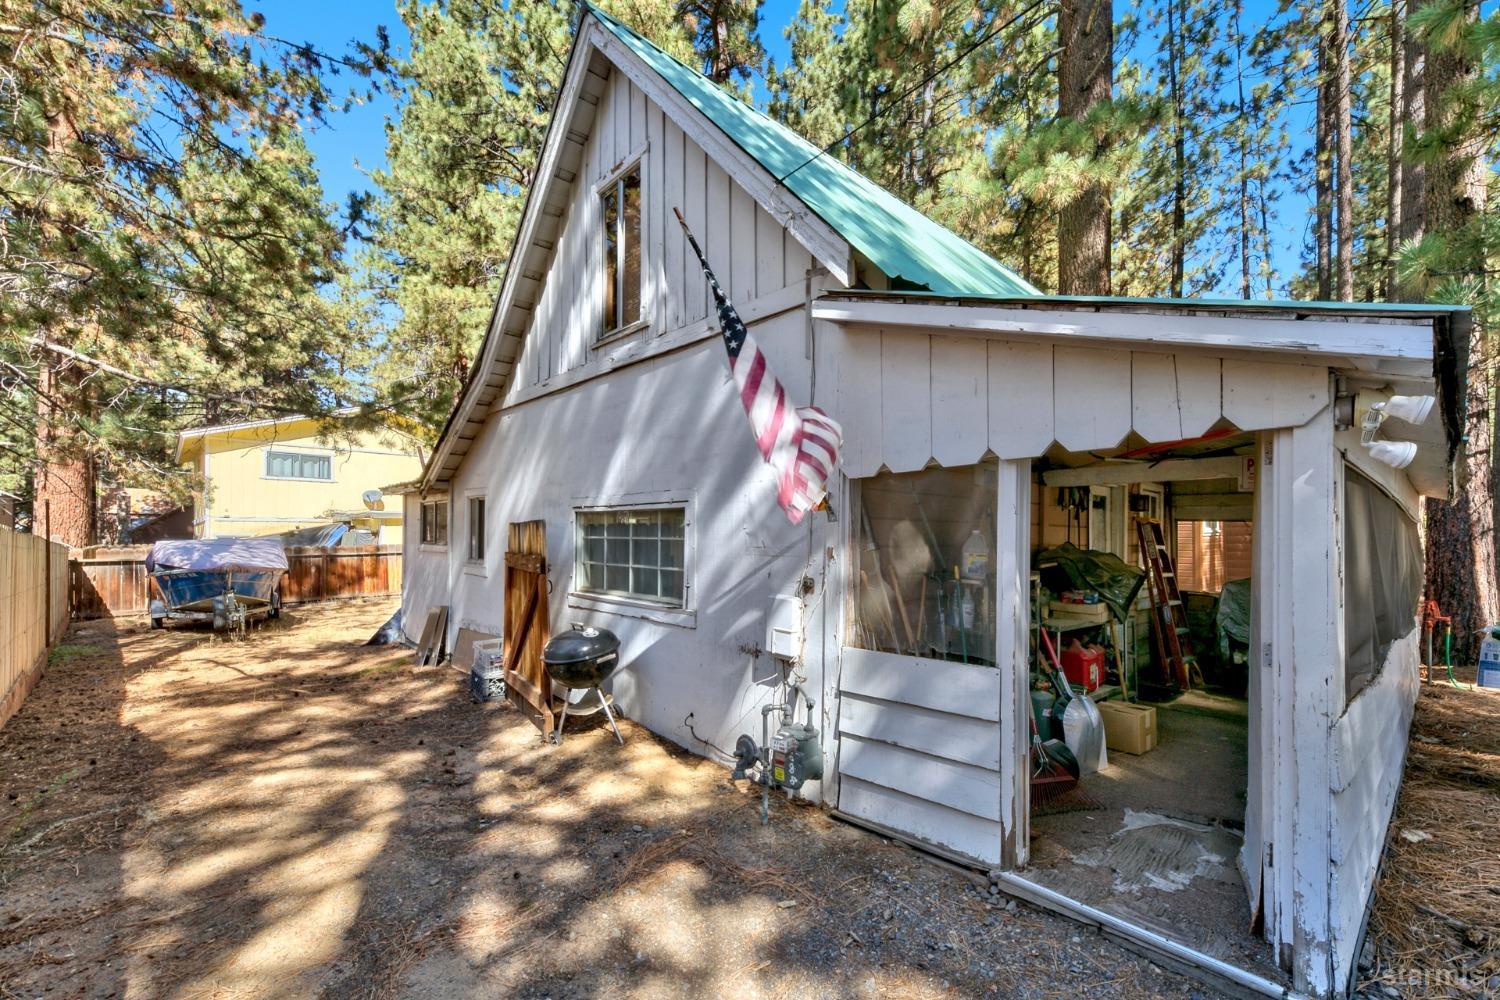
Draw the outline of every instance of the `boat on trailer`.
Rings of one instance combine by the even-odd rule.
[[[149,603],[152,628],[162,628],[168,620],[210,622],[214,628],[242,631],[248,622],[280,615],[280,583],[289,566],[284,548],[278,539],[232,538],[225,539],[160,541],[153,545],[145,565],[160,594]]]

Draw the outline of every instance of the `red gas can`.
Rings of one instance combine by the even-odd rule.
[[[1097,645],[1084,646],[1075,639],[1062,649],[1061,658],[1064,673],[1071,685],[1079,687],[1088,692],[1094,691],[1102,684],[1105,654],[1103,649]]]

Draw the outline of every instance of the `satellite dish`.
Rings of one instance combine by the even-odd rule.
[[[383,493],[377,489],[371,489],[363,492],[362,496],[362,500],[367,509],[372,510],[384,510]]]

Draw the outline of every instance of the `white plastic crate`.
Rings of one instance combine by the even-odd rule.
[[[470,694],[475,701],[484,702],[505,700],[506,688],[503,676],[503,639],[480,640],[474,644],[474,658],[469,681]]]

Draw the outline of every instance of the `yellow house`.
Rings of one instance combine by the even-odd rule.
[[[205,487],[194,496],[194,537],[207,538],[276,534],[339,520],[373,533],[380,544],[400,544],[402,537],[402,505],[400,497],[383,498],[380,487],[420,476],[422,461],[418,445],[400,432],[387,429],[330,433],[327,423],[300,416],[197,428],[179,432],[176,444],[176,462],[190,467]]]

